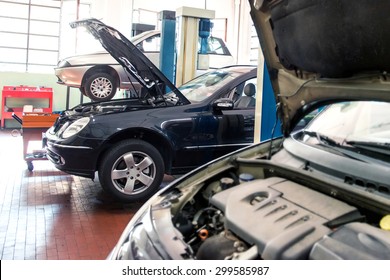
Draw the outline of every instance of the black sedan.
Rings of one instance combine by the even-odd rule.
[[[136,48],[124,37],[114,29],[96,20],[85,20],[74,25],[84,25],[102,44],[144,87],[137,98],[115,100],[82,104],[72,109],[63,112],[54,125],[46,132],[47,144],[47,156],[58,169],[71,174],[93,178],[97,170],[102,187],[121,201],[132,202],[146,199],[157,191],[165,174],[182,174],[213,159],[252,143],[254,134],[254,121],[257,68],[252,66],[233,66],[209,72],[177,88]]]

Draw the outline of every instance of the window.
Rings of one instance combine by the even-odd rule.
[[[69,22],[74,21],[77,17],[77,8],[80,18],[89,17],[89,4],[81,4],[78,6],[76,0],[62,1],[64,0],[0,0],[0,71],[36,72],[45,73],[52,73],[55,66],[61,56],[75,54],[76,44],[76,36],[80,36],[76,32],[69,27]],[[60,32],[62,33],[60,42]]]
[[[222,40],[222,39],[214,37],[209,37],[208,40],[208,51],[207,49],[208,54],[215,54],[226,55],[230,55],[230,53],[227,48],[225,44]]]
[[[58,58],[61,6],[62,1],[36,0],[24,0],[4,1],[0,0],[0,71],[42,72],[52,71],[53,66],[57,64]]]
[[[233,107],[242,109],[245,108],[254,108],[255,106],[256,101],[257,83],[257,78],[252,78],[240,84],[231,91],[227,97],[233,100],[235,105],[236,106]]]
[[[250,48],[250,63],[253,64],[253,65],[258,63],[259,57],[259,47],[260,49],[259,41],[255,28],[253,23],[252,22],[251,29]]]
[[[139,43],[137,46],[141,51],[146,52],[160,52],[160,44],[161,40],[160,38],[160,34],[159,34],[152,37],[146,39]]]

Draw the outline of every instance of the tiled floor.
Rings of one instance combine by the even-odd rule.
[[[11,137],[11,130],[3,129],[0,133],[0,240],[0,256],[2,260],[38,259],[51,260],[57,259],[64,260],[69,259],[73,260],[86,259],[90,260],[105,259],[129,220],[142,204],[124,204],[116,202],[102,190],[98,182],[64,173],[58,170],[48,161],[34,161],[34,170],[29,172],[23,157],[21,136]]]

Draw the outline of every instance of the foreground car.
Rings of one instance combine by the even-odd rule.
[[[105,47],[138,81],[144,88],[136,99],[120,99],[104,102],[82,104],[62,113],[52,128],[47,131],[47,155],[57,168],[68,173],[91,178],[98,172],[99,179],[103,188],[124,202],[133,202],[148,198],[158,190],[164,174],[181,174],[222,155],[253,143],[254,112],[257,68],[250,66],[240,66],[228,67],[209,72],[177,88],[132,44],[113,29],[96,20],[91,19],[75,23],[85,26]],[[165,94],[165,88],[171,89],[170,93]]]
[[[113,259],[291,259],[390,259],[390,88],[389,77],[390,61],[388,53],[390,38],[384,32],[390,25],[386,12],[390,7],[389,1],[380,1],[374,7],[366,1],[250,1],[251,14],[258,32],[277,99],[284,137],[251,146],[213,161],[176,180],[151,198],[133,217],[108,258]],[[304,129],[292,132],[304,116],[315,109],[323,110]],[[354,51],[369,50],[375,48],[376,52],[364,51],[355,56]],[[339,28],[328,28],[331,21]],[[376,31],[371,34],[366,28]]]
[[[124,68],[107,52],[98,52],[96,53],[80,55],[65,58],[60,61],[55,69],[55,74],[58,78],[58,83],[68,86],[79,88],[81,92],[93,101],[106,101],[113,98],[118,88],[123,89],[129,89],[133,90],[133,86],[139,89],[139,85],[132,80],[127,74]],[[144,32],[131,38],[130,41],[139,49],[157,66],[159,66],[160,44],[161,31],[156,30]],[[210,61],[210,68],[219,68],[234,64],[234,60],[223,40],[216,37],[210,37],[208,40],[208,50]]]

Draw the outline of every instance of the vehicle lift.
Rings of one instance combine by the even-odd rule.
[[[188,7],[179,7],[176,12],[170,11],[161,11],[160,16],[162,29],[160,59],[160,69],[177,87],[194,78],[197,70],[206,70],[210,67],[207,52],[207,38],[211,35],[212,22],[209,20],[215,18],[215,11]],[[281,130],[280,122],[277,115],[277,106],[266,65],[261,51],[259,51],[258,70],[258,91],[263,93],[256,98],[254,142],[260,142],[282,135]],[[202,45],[198,51],[198,40],[200,36]]]

